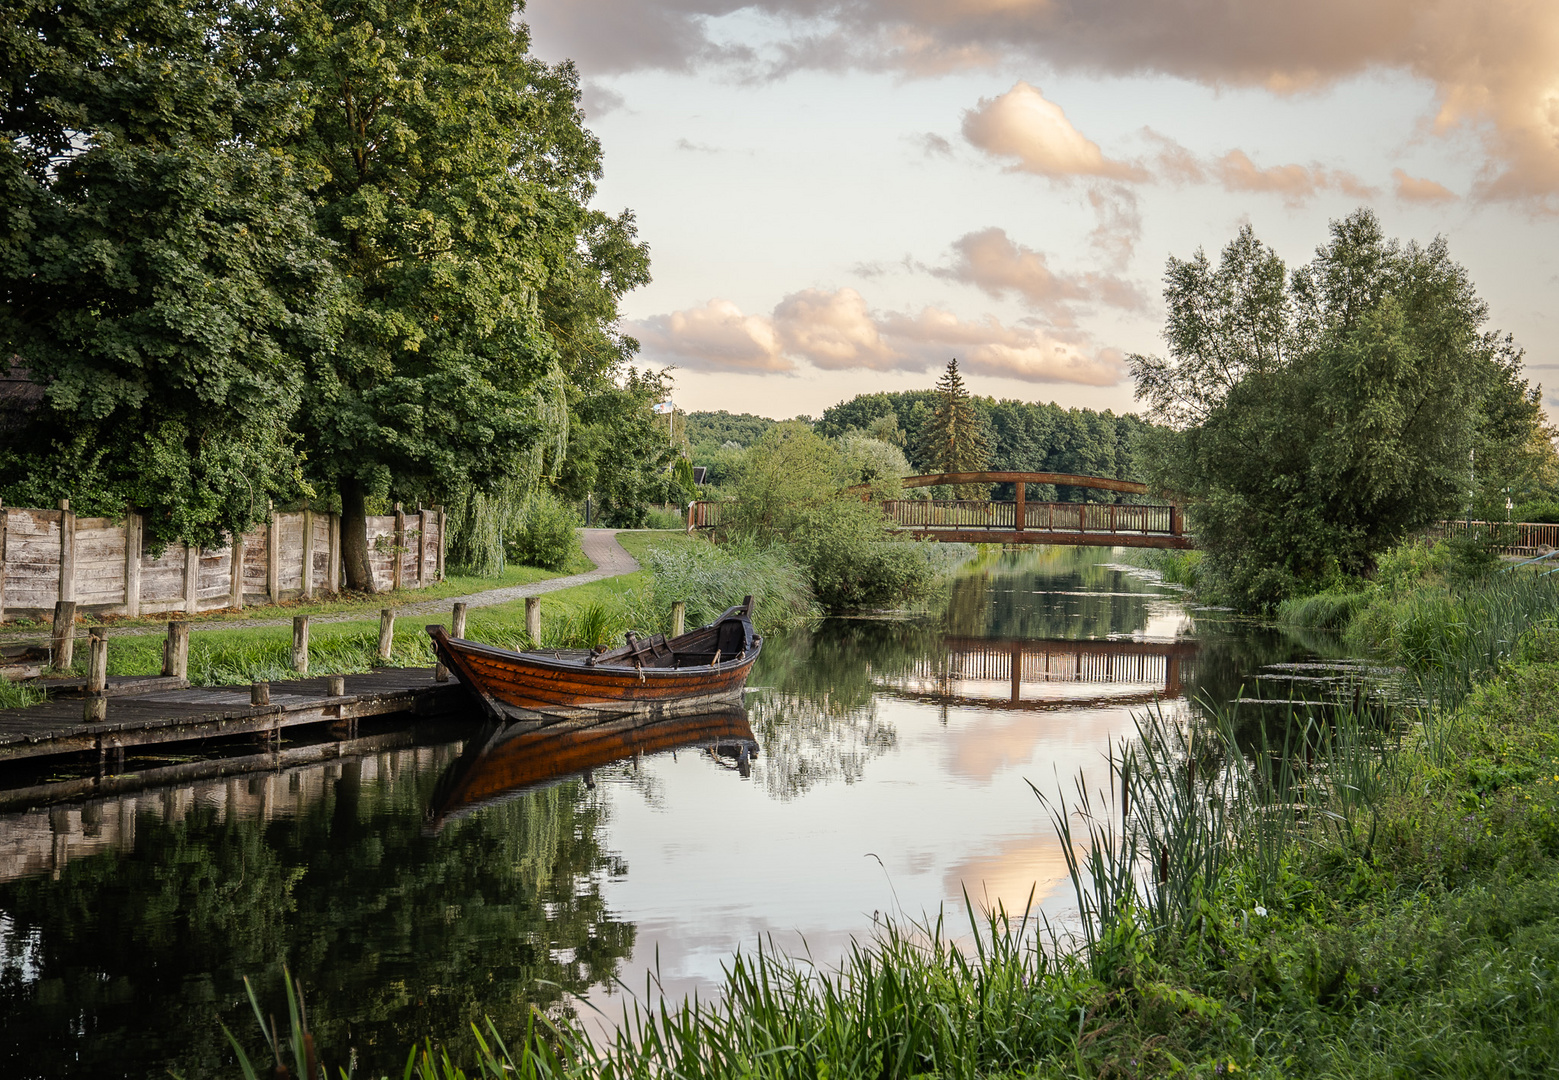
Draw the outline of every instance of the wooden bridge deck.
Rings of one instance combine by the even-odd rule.
[[[109,754],[121,755],[130,748],[240,736],[277,737],[283,729],[322,723],[342,724],[344,732],[353,732],[358,719],[400,713],[428,716],[455,713],[469,707],[465,692],[457,682],[435,682],[433,669],[387,668],[364,674],[344,676],[344,694],[331,697],[326,676],[270,683],[270,705],[251,705],[249,686],[158,689],[109,697],[106,722],[84,722],[82,698],[62,697],[29,708],[0,710],[0,763],[72,753],[97,753],[101,762]]]

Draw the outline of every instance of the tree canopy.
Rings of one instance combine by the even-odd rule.
[[[621,295],[648,281],[648,255],[628,210],[612,216],[591,208],[602,150],[583,123],[575,68],[536,60],[511,2],[460,0],[434,8],[411,1],[306,0],[279,6],[234,0],[169,5],[159,0],[0,0],[0,294],[0,350],[42,395],[0,443],[0,495],[16,504],[70,497],[87,513],[144,508],[150,538],[210,544],[266,515],[269,500],[341,499],[348,584],[369,589],[364,518],[371,500],[454,503],[456,522],[514,518],[513,506],[562,467],[573,420],[595,426],[594,439],[622,445],[618,425],[641,426],[643,378],[624,371],[638,344],[617,329]],[[663,463],[656,447],[654,465],[622,455],[617,472],[639,473]],[[628,410],[591,407],[603,394]]]
[[[1310,263],[1291,272],[1248,226],[1225,248],[1216,268],[1200,250],[1189,260],[1170,259],[1166,273],[1168,356],[1131,356],[1138,395],[1167,426],[1149,434],[1143,461],[1156,488],[1188,503],[1197,540],[1232,599],[1248,607],[1272,604],[1303,582],[1314,587],[1337,575],[1367,575],[1377,555],[1404,536],[1467,506],[1477,483],[1476,460],[1513,462],[1540,424],[1539,393],[1521,377],[1521,352],[1508,337],[1485,328],[1487,308],[1441,238],[1424,246],[1387,239],[1372,211],[1362,209],[1331,225],[1330,237]]]
[[[263,515],[269,498],[291,498],[303,491],[299,442],[289,426],[301,398],[305,360],[327,341],[335,279],[293,163],[273,149],[297,120],[297,106],[282,84],[247,71],[244,41],[223,3],[172,4],[157,0],[80,0],[54,5],[6,0],[0,8],[0,351],[44,389],[40,406],[0,445],[0,485],[8,501],[45,505],[72,496],[81,510],[116,513],[130,502],[145,508],[152,542],[179,536],[206,543]]]

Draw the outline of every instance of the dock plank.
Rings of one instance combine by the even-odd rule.
[[[432,669],[380,669],[370,673],[344,676],[344,694],[330,697],[326,676],[271,683],[271,704],[251,706],[248,687],[153,688],[110,698],[106,722],[85,723],[81,698],[62,698],[24,709],[0,710],[0,763],[63,754],[126,749],[139,746],[247,735],[274,735],[287,728],[401,713],[423,716],[446,715],[472,708],[458,682],[436,683]]]

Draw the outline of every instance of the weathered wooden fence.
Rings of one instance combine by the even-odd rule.
[[[168,612],[194,613],[338,592],[341,585],[340,516],[313,511],[273,512],[269,520],[218,549],[197,549],[183,543],[170,544],[155,558],[144,550],[142,516],[130,510],[121,518],[77,518],[65,500],[57,510],[13,508],[0,509],[0,619],[52,614],[57,601],[74,601],[79,612],[136,616]],[[395,514],[368,517],[370,560],[377,588],[416,588],[444,577],[445,515],[439,508],[406,512],[397,507]]]

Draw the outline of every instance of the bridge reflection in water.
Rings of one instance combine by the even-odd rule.
[[[881,681],[881,689],[895,696],[944,705],[1042,711],[1098,705],[1144,704],[1183,696],[1185,683],[1193,677],[1196,642],[1089,641],[944,637],[944,652],[917,660],[905,674]],[[1117,688],[1090,694],[1085,691],[1106,687]],[[1036,688],[1050,687],[1049,694]]]

